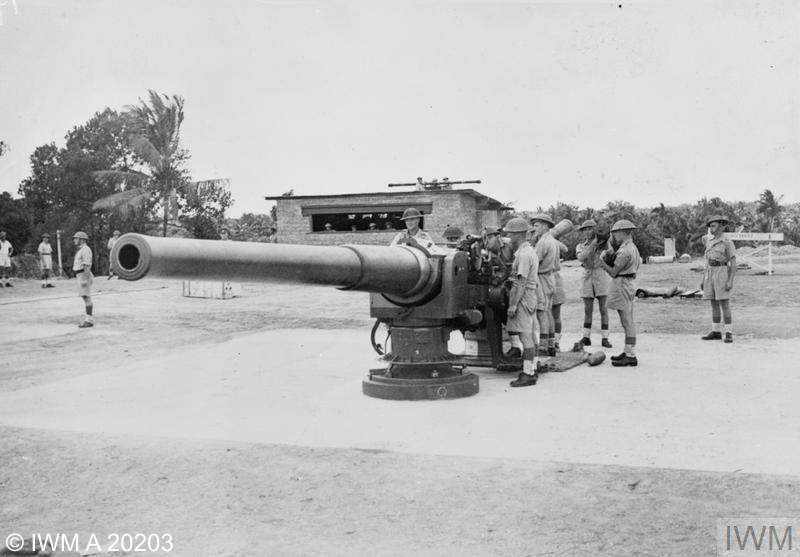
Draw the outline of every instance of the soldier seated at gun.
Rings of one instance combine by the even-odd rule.
[[[407,208],[404,212],[400,220],[402,220],[406,226],[406,230],[397,233],[394,237],[390,244],[392,246],[405,243],[416,243],[430,253],[435,254],[443,254],[442,250],[438,248],[429,234],[420,228],[420,223],[423,215],[415,208]]]

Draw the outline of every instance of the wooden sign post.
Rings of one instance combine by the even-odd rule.
[[[766,246],[761,246],[757,248],[752,252],[742,257],[742,259],[747,260],[750,264],[760,268],[766,270],[768,275],[772,275],[772,249],[771,251],[772,242],[779,242],[784,240],[784,233],[761,233],[739,232],[726,232],[727,237],[734,241],[743,241],[766,242]],[[768,252],[768,267],[766,268],[751,259],[754,255],[764,250],[765,248]]]

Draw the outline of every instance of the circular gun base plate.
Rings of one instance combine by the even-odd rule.
[[[386,377],[375,371],[371,371],[370,378],[365,379],[362,384],[364,394],[371,397],[389,400],[432,400],[461,398],[475,395],[479,390],[479,379],[476,374],[468,373],[453,377],[422,379],[407,379]]]

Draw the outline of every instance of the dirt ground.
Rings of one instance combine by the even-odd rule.
[[[174,550],[154,554],[223,556],[232,555],[716,555],[716,519],[723,516],[800,517],[798,476],[600,464],[491,458],[186,438],[160,435],[115,435],[49,428],[18,427],[0,424],[0,546],[9,533],[55,532],[106,535],[115,532],[169,533],[175,538]],[[367,352],[370,321],[366,294],[284,285],[244,284],[242,297],[225,301],[181,297],[179,282],[154,280],[126,283],[101,277],[96,281],[96,327],[88,332],[75,328],[83,312],[73,281],[58,281],[55,289],[41,289],[37,281],[16,281],[14,288],[0,290],[1,396],[43,388],[57,395],[67,381],[102,371],[112,384],[136,365],[155,367],[181,349],[219,345],[246,333],[279,329],[362,330]],[[738,273],[733,302],[736,342],[781,339],[795,341],[800,336],[795,317],[800,309],[800,259],[793,257],[775,258],[775,276],[761,276],[754,270]],[[640,335],[703,335],[710,319],[707,301],[656,298],[637,301],[636,316]],[[640,285],[698,287],[701,277],[686,264],[643,265],[638,281]],[[562,311],[566,329],[576,331],[582,319],[582,304],[576,294],[579,269],[568,263],[563,272],[570,296]],[[522,442],[538,424],[509,423]],[[685,345],[688,353],[708,349],[699,341]],[[31,415],[46,413],[49,408],[30,404]],[[796,445],[798,423],[786,441]],[[281,346],[266,346],[266,359]],[[612,316],[612,329],[619,328],[617,316]]]

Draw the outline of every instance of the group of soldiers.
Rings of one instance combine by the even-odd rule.
[[[73,236],[73,240],[76,250],[72,266],[77,282],[78,293],[84,303],[84,317],[78,328],[90,328],[94,326],[93,309],[93,303],[91,293],[94,277],[92,270],[93,262],[93,256],[92,251],[88,244],[89,237],[84,231],[78,231]],[[53,247],[50,242],[50,233],[44,233],[37,249],[37,254],[39,261],[41,288],[51,288],[56,287],[51,281],[53,270]],[[12,246],[6,239],[6,231],[0,231],[0,287],[13,287],[10,281]],[[110,253],[122,233],[116,229],[106,245]],[[109,263],[109,280],[114,276]]]
[[[561,307],[566,297],[560,273],[562,257],[566,255],[567,247],[550,233],[555,224],[548,214],[536,214],[529,220],[519,217],[512,218],[503,228],[486,227],[483,232],[483,245],[509,285],[506,326],[512,348],[505,354],[505,361],[521,361],[522,369],[512,387],[535,386],[540,372],[549,371],[549,366],[540,358],[556,356],[561,338]],[[610,357],[614,367],[638,367],[636,351],[637,334],[634,316],[635,280],[642,259],[633,240],[634,224],[626,219],[617,220],[610,229],[590,218],[580,225],[581,241],[576,247],[577,258],[583,268],[580,295],[584,303],[583,334],[578,344],[590,347],[594,303],[596,299],[601,321],[601,346],[610,349],[608,309],[617,310],[625,335],[623,352]],[[705,220],[710,233],[704,237],[707,263],[703,286],[705,299],[710,300],[712,308],[712,331],[700,338],[706,340],[724,339],[726,343],[732,342],[732,322],[729,300],[736,268],[735,247],[723,232],[729,220],[721,215],[712,215]],[[430,235],[419,227],[422,215],[416,208],[408,208],[401,219],[407,227],[392,239],[392,246],[412,239],[431,253],[442,253]],[[461,231],[449,226],[444,235],[451,246],[458,241]],[[725,329],[723,338],[720,321],[722,317]]]

